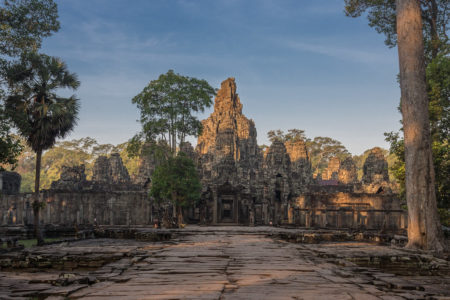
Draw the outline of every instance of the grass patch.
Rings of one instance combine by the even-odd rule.
[[[19,239],[18,244],[22,245],[26,248],[31,248],[29,247],[36,246],[37,244],[37,240],[35,239],[28,239],[24,240],[20,240]],[[45,243],[54,242],[62,239],[60,238],[45,238],[44,241]]]

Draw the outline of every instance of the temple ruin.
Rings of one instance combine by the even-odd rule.
[[[362,182],[358,182],[355,163],[349,157],[342,162],[336,157],[331,159],[327,168],[322,174],[322,178],[314,179],[307,149],[304,140],[283,142],[276,140],[263,153],[258,146],[256,139],[257,135],[254,122],[243,115],[241,102],[236,90],[236,84],[233,77],[223,81],[215,100],[214,111],[209,118],[203,121],[204,130],[198,141],[196,151],[203,187],[202,213],[197,216],[190,214],[191,219],[207,224],[282,225],[294,225],[307,227],[362,228],[400,228],[405,226],[404,215],[397,198],[392,192],[387,174],[387,163],[379,147],[373,149],[364,165],[364,173]]]
[[[202,199],[197,206],[185,210],[185,220],[192,223],[206,224],[277,225],[323,228],[382,229],[401,229],[407,227],[405,211],[401,209],[399,200],[393,191],[387,171],[387,163],[380,148],[372,149],[364,164],[362,180],[358,181],[355,163],[350,157],[342,161],[337,158],[330,159],[328,167],[314,179],[307,147],[302,139],[285,142],[276,140],[264,151],[257,145],[257,133],[254,121],[244,116],[234,77],[223,81],[215,99],[214,110],[210,117],[202,121],[203,131],[195,149],[188,143],[183,143],[179,148],[197,163],[202,185]],[[138,175],[131,179],[118,153],[109,157],[100,156],[94,164],[92,181],[86,179],[84,166],[64,167],[59,180],[52,183],[51,189],[41,193],[41,198],[47,205],[42,211],[42,223],[49,224],[150,225],[158,215],[158,207],[147,194],[156,161],[149,156],[142,158]],[[2,197],[0,203],[0,225],[23,225],[32,224],[31,195],[17,194],[17,186],[12,183],[14,175],[3,173]]]

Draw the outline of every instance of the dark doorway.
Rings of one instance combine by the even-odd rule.
[[[235,216],[234,197],[230,196],[223,196],[221,200],[220,211],[220,222],[227,223],[234,223],[235,221]]]

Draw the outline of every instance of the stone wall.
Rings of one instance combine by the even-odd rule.
[[[322,180],[338,180],[339,178],[339,172],[341,163],[339,158],[337,157],[333,157],[329,160],[328,167],[323,171],[321,176]]]
[[[296,195],[307,191],[307,186],[313,182],[312,173],[312,169],[310,160],[306,145],[303,140],[298,140],[296,141],[291,141],[285,142],[285,146],[291,162],[291,169],[292,187]]]
[[[297,204],[293,210],[293,218],[289,222],[302,227],[335,228],[372,229],[383,230],[398,230],[407,228],[407,213],[400,207],[398,199],[388,195],[379,195],[360,193],[339,193],[308,193],[302,196],[297,199]]]
[[[59,180],[52,182],[51,187],[51,191],[68,192],[82,192],[80,191],[104,192],[108,191],[112,192],[117,191],[144,191],[143,185],[131,181],[128,171],[124,165],[120,156],[118,153],[113,153],[109,158],[105,156],[101,156],[94,162],[93,177],[91,181],[86,180],[85,169],[84,165],[69,167],[63,166]]]
[[[109,158],[104,156],[99,157],[94,165],[94,175],[92,181],[86,180],[85,169],[84,165],[72,167],[63,167],[60,179],[52,183],[51,189],[41,192],[39,200],[47,205],[41,210],[40,221],[44,224],[50,224],[71,226],[75,224],[84,225],[90,224],[107,225],[150,225],[152,216],[151,203],[147,191],[140,186],[131,182],[128,172],[123,164],[119,154],[112,154]],[[0,200],[0,225],[24,225],[33,224],[33,214],[31,205],[33,194],[24,194],[10,195],[2,194]]]
[[[20,192],[21,178],[20,174],[19,174],[15,172],[4,171],[0,172],[0,194],[6,194],[10,195],[12,194],[16,194]]]
[[[129,183],[131,182],[130,177],[126,168],[123,164],[121,157],[118,153],[112,153],[110,157],[102,156],[99,157],[94,164],[93,171],[93,176],[92,181],[104,183],[109,184],[116,184]]]
[[[41,218],[40,220],[42,224],[52,224],[72,226],[76,223],[82,225],[92,224],[105,225],[147,225],[151,224],[151,204],[146,192],[128,191],[106,192],[96,192],[90,191],[72,192],[50,191],[41,192],[41,201],[46,203],[45,207],[41,210]],[[33,224],[33,214],[31,204],[33,200],[33,194],[22,194],[18,195],[2,195],[0,203],[0,225],[26,225]]]
[[[338,179],[340,183],[347,184],[352,184],[357,182],[358,181],[357,170],[356,166],[352,158],[348,157],[341,163],[340,168],[338,172]]]
[[[365,184],[369,184],[377,182],[388,182],[389,180],[388,169],[388,165],[381,148],[377,147],[371,149],[369,154],[363,166],[363,173],[362,182]]]

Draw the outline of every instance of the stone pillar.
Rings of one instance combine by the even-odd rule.
[[[383,214],[384,214],[384,218],[383,227],[382,229],[390,229],[391,226],[390,221],[390,212],[388,211],[384,211]]]
[[[44,222],[46,223],[50,223],[52,222],[51,217],[51,209],[50,205],[51,205],[50,203],[46,203],[46,209],[45,209],[46,211],[45,218]]]
[[[87,201],[88,205],[88,221],[89,223],[94,224],[94,218],[95,218],[93,213],[92,202],[93,201]]]
[[[359,228],[360,222],[359,223],[360,215],[359,210],[353,209],[353,221],[352,228]]]
[[[305,214],[305,227],[310,228],[311,226],[311,210],[308,210]]]
[[[294,224],[294,208],[289,205],[288,208],[288,223],[290,224]]]
[[[84,204],[83,201],[81,201],[80,206],[80,217],[79,224],[83,224],[87,223],[85,221]]]
[[[267,216],[268,216],[267,208],[267,204],[265,203],[263,203],[262,208],[262,222],[265,226],[266,225],[268,224],[268,220]]]
[[[343,218],[342,214],[343,214],[342,210],[339,210],[337,213],[337,228],[342,228],[342,218]]]
[[[147,225],[148,224],[153,224],[153,206],[150,201],[145,201],[146,209],[146,215],[150,217],[146,218],[148,221]]]
[[[234,215],[234,222],[237,223],[239,222],[239,205],[241,202],[241,196],[239,192],[238,194],[235,198],[234,203],[234,207],[233,207],[235,212]]]
[[[113,204],[114,200],[115,199],[111,198],[108,200],[109,212],[109,221],[110,225],[114,225],[114,219]]]
[[[212,191],[213,201],[213,224],[217,224],[218,220],[218,215],[217,217],[218,211],[217,213],[218,207],[218,198],[217,191],[215,190]]]

